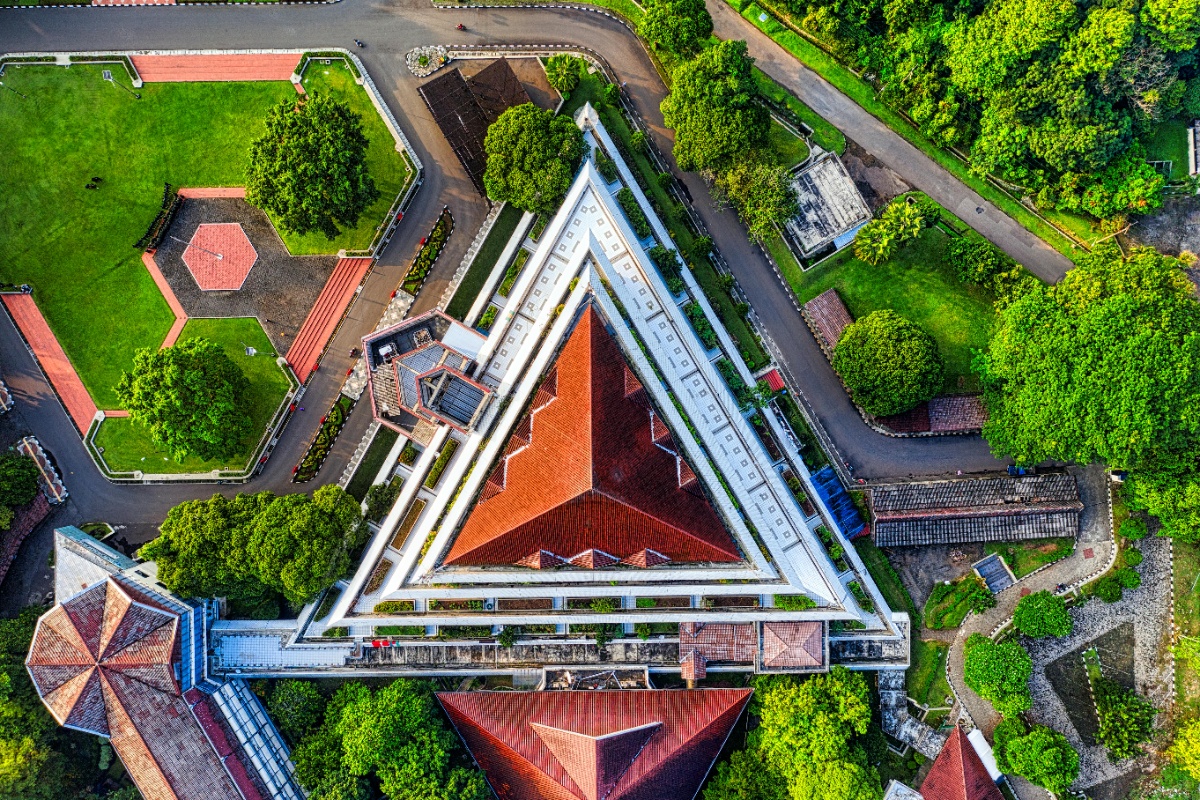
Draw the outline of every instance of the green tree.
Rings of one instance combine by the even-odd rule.
[[[559,54],[549,58],[544,65],[548,81],[552,87],[561,93],[568,93],[576,88],[580,79],[580,63],[578,59],[567,54]]]
[[[923,329],[890,310],[878,310],[848,326],[834,349],[833,365],[857,403],[870,414],[880,416],[900,413],[936,395],[941,390],[943,379],[943,365],[935,340]]]
[[[351,565],[350,554],[362,544],[366,530],[356,501],[337,485],[318,488],[313,495],[293,494],[276,497],[254,517],[247,529],[248,536],[245,556],[260,582],[282,593],[292,603],[308,602],[348,571]]]
[[[369,142],[363,130],[361,117],[345,103],[319,92],[298,99],[283,101],[268,112],[265,135],[252,143],[246,179],[246,201],[270,213],[280,228],[301,234],[319,230],[331,241],[340,233],[338,226],[354,228],[362,214],[381,196],[369,173],[366,159]]]
[[[901,242],[907,241],[918,237],[926,224],[925,215],[920,205],[906,202],[900,197],[890,203],[884,210],[880,218],[883,223],[893,231],[896,239]]]
[[[867,762],[866,752],[858,739],[866,733],[871,720],[869,689],[862,675],[838,666],[825,675],[814,676],[801,682],[789,677],[774,676],[758,680],[755,701],[761,724],[752,734],[749,743],[771,772],[781,777],[786,783],[791,797],[815,800],[877,800],[883,795],[878,774]]]
[[[1101,461],[1116,469],[1138,470],[1133,492],[1155,515],[1164,504],[1160,492],[1177,493],[1200,457],[1200,309],[1192,285],[1175,260],[1147,248],[1135,249],[1127,260],[1114,245],[1101,245],[1055,286],[1036,286],[1000,312],[998,326],[983,357],[976,360],[989,416],[983,431],[994,452],[1011,455],[1022,465],[1055,458],[1080,463]],[[1177,476],[1173,478],[1143,478],[1143,474]],[[1161,508],[1168,519],[1171,509]]]
[[[312,681],[290,679],[281,681],[272,690],[267,703],[268,712],[277,725],[281,733],[295,746],[307,733],[320,724],[325,702],[315,685]]]
[[[855,236],[853,247],[855,257],[871,265],[876,266],[891,259],[897,248],[899,241],[895,229],[880,219],[875,219],[867,223],[859,229]]]
[[[1016,640],[997,643],[980,634],[976,633],[967,638],[965,645],[964,679],[968,686],[980,696],[993,704],[1002,716],[1013,716],[1029,709],[1032,704],[1028,683],[1032,673],[1032,661],[1027,651]]]
[[[776,227],[798,213],[797,197],[792,187],[788,171],[782,167],[763,163],[756,160],[745,160],[718,176],[716,184],[737,209],[739,216],[753,238],[763,240],[775,234]]]
[[[1023,634],[1036,638],[1047,636],[1064,637],[1070,634],[1073,629],[1073,622],[1067,609],[1064,598],[1053,594],[1045,589],[1021,598],[1016,605],[1013,616],[1014,627]]]
[[[489,198],[497,202],[507,201],[524,210],[550,215],[557,211],[585,154],[585,146],[580,130],[569,117],[557,116],[530,103],[508,108],[489,128],[485,141],[487,165],[483,180]]]
[[[751,150],[760,149],[766,138],[770,120],[765,107],[760,103],[752,69],[754,60],[748,56],[746,42],[729,40],[704,50],[695,58],[679,65],[674,71],[671,92],[661,105],[665,124],[675,130],[674,156],[680,168],[693,171],[723,171]]]
[[[1079,756],[1062,734],[1043,726],[1034,726],[1027,735],[1010,740],[1005,747],[1005,758],[1012,772],[1056,794],[1064,793],[1079,774]]]
[[[1015,267],[1015,262],[1002,251],[986,240],[964,236],[952,240],[949,247],[951,262],[955,268],[957,277],[961,282],[974,284],[990,288],[996,276]]]
[[[755,750],[734,751],[727,761],[721,762],[712,778],[704,785],[703,800],[789,800],[787,784],[777,775],[767,768]]]
[[[31,502],[37,494],[39,472],[33,458],[12,451],[0,453],[0,505],[13,508],[25,505]]]
[[[128,410],[133,421],[149,428],[153,441],[166,448],[178,462],[190,455],[206,460],[231,458],[238,453],[244,440],[251,432],[251,421],[247,410],[249,383],[241,370],[218,344],[203,338],[190,338],[162,350],[144,348],[135,353],[133,371],[123,373],[115,388],[118,400]]]
[[[1150,739],[1154,718],[1158,712],[1150,703],[1122,686],[1106,678],[1100,677],[1094,681],[1092,686],[1095,699],[1099,725],[1098,737],[1105,746],[1110,760],[1116,762],[1136,755],[1139,751],[1138,745]]]
[[[1148,0],[1142,7],[1141,17],[1150,39],[1163,48],[1172,51],[1187,51],[1195,48],[1200,31],[1200,0]]]
[[[703,0],[651,0],[638,27],[638,33],[653,45],[685,58],[692,56],[704,46],[713,32],[713,22]]]

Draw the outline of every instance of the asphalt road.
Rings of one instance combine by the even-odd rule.
[[[418,302],[419,308],[436,302],[487,210],[414,90],[418,83],[404,67],[403,54],[416,45],[435,43],[576,44],[602,53],[619,75],[635,107],[650,126],[660,150],[669,154],[671,139],[657,107],[666,91],[641,46],[623,24],[595,12],[561,9],[436,10],[421,0],[387,3],[370,0],[344,0],[338,4],[305,6],[229,5],[125,8],[36,8],[0,11],[0,52],[153,49],[321,48],[351,45],[356,36],[369,45],[357,51],[426,167],[425,183],[315,375],[303,403],[307,410],[292,420],[264,473],[248,488],[290,491],[290,473],[315,429],[319,415],[332,403],[350,361],[346,353],[374,324],[443,203],[452,207],[458,231]],[[700,177],[681,173],[704,220],[790,372],[846,460],[866,479],[993,471],[1000,466],[979,437],[951,437],[932,440],[896,439],[878,435],[861,421],[794,306],[790,294],[732,214],[715,208]],[[160,522],[168,508],[182,500],[245,487],[179,486],[113,486],[100,477],[6,316],[0,324],[0,349],[5,374],[28,423],[63,466],[72,498],[66,521],[97,519],[148,526]],[[769,52],[774,44],[752,41],[752,49],[768,70],[913,184],[941,199],[937,186],[973,204],[972,193],[828,85],[818,97],[808,71]],[[1028,233],[996,211],[962,216],[1010,251],[1028,244]],[[713,4],[721,33],[746,37],[755,31],[730,28],[732,21]],[[336,481],[343,466],[329,461],[318,482]],[[353,429],[365,427],[362,407],[355,410]],[[459,21],[467,26],[466,34],[453,30]]]

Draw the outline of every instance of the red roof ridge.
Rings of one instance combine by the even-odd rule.
[[[605,800],[628,769],[642,752],[647,742],[663,726],[659,720],[641,725],[596,736],[534,722],[529,723],[535,732],[563,767],[587,800]]]
[[[920,790],[923,795],[938,800],[1003,800],[1003,796],[990,776],[978,754],[960,727],[956,725],[950,735],[922,784]]]

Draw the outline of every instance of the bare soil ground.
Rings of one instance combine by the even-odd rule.
[[[841,160],[869,206],[873,212],[886,205],[890,200],[899,195],[911,190],[911,186],[898,175],[853,141],[848,141],[846,151]]]
[[[1128,237],[1133,243],[1149,245],[1172,255],[1178,255],[1182,249],[1200,254],[1200,196],[1168,198],[1161,209],[1153,215],[1135,219],[1136,223],[1130,230]]]

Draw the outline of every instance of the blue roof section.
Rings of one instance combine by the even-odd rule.
[[[56,532],[69,539],[86,549],[90,554],[111,566],[115,573],[136,566],[137,562],[131,559],[96,539],[75,526],[66,526],[56,529]]]
[[[846,536],[851,538],[859,534],[866,524],[837,475],[831,466],[827,465],[811,476],[816,490],[832,514],[837,525]]]

